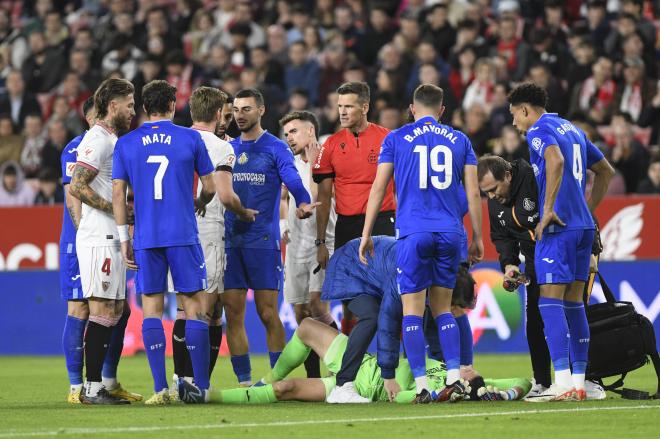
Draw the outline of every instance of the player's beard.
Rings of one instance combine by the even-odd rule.
[[[120,114],[116,114],[111,120],[111,124],[115,130],[118,137],[126,133],[130,130],[130,126],[131,118],[124,117]]]
[[[256,119],[255,121],[247,125],[243,128],[242,129],[239,125],[239,130],[243,133],[245,133],[251,131],[255,126],[258,122]]]

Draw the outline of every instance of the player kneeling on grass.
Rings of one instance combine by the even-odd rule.
[[[214,391],[208,397],[206,392],[181,379],[179,386],[180,398],[187,403],[202,403],[207,401],[240,404],[255,404],[285,401],[323,402],[335,386],[335,377],[310,379],[304,378],[285,379],[294,369],[302,365],[311,351],[315,351],[330,371],[337,374],[349,338],[333,328],[307,317],[300,325],[283,351],[274,367],[264,381],[270,383],[265,386]],[[386,401],[402,403],[411,403],[416,397],[415,381],[407,360],[402,360],[396,371],[396,381],[400,391],[386,390],[375,355],[365,354],[355,381],[355,388],[360,395],[372,401]],[[524,379],[512,379],[492,380],[484,380],[484,387],[478,392],[492,400],[518,399],[530,389],[531,383]],[[426,358],[426,375],[429,387],[434,394],[445,388],[446,367],[443,362]]]

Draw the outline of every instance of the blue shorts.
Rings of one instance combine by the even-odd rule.
[[[587,281],[589,274],[589,267],[594,235],[594,230],[570,230],[557,233],[544,233],[542,239],[536,243],[535,252],[535,267],[538,284],[567,284],[577,281]]]
[[[147,294],[164,293],[168,291],[168,268],[171,273],[173,282],[174,290],[180,293],[193,293],[205,290],[207,286],[207,275],[204,256],[200,243],[192,245],[143,249],[134,251],[135,262],[138,266],[136,277],[136,293],[141,294]]]
[[[451,289],[455,287],[457,272],[460,260],[462,235],[458,233],[430,232],[421,232],[408,235],[397,241],[397,283],[400,294],[415,293],[424,290],[432,285]]]
[[[72,250],[70,253],[60,253],[60,278],[61,298],[66,301],[75,300],[83,300],[83,294],[78,260],[76,252]]]
[[[226,264],[224,285],[225,291],[230,289],[274,290],[279,291],[283,283],[283,274],[281,250],[241,248],[232,247],[226,249]]]

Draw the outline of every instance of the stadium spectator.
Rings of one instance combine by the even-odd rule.
[[[390,130],[394,130],[399,128],[402,124],[402,117],[401,112],[399,109],[391,107],[386,107],[378,112],[378,124]]]
[[[640,181],[646,173],[649,166],[649,151],[639,141],[634,138],[630,117],[627,115],[617,115],[612,121],[615,143],[609,152],[609,160],[612,164],[623,176],[625,183],[626,193],[631,193],[635,192]]]
[[[24,144],[21,153],[20,164],[25,174],[26,178],[32,178],[36,176],[41,166],[42,158],[42,151],[46,143],[46,137],[43,129],[43,125],[40,114],[31,114],[26,117],[24,131]]]
[[[574,86],[570,102],[570,107],[573,112],[579,111],[589,116],[589,119],[596,123],[602,124],[608,122],[612,112],[614,104],[614,98],[616,91],[616,82],[612,79],[613,71],[613,65],[612,60],[602,55],[592,66],[592,75],[582,82]]]
[[[465,110],[464,121],[465,125],[462,129],[471,141],[474,150],[477,156],[481,156],[490,151],[488,145],[491,138],[491,134],[486,111],[482,104],[478,103],[474,103],[473,105]]]
[[[39,31],[34,31],[29,36],[30,57],[26,59],[22,67],[22,73],[26,83],[26,89],[33,94],[50,92],[61,81],[66,69],[66,58],[63,48],[57,47],[48,47],[47,42],[43,33]]]
[[[50,168],[44,168],[39,172],[38,179],[38,187],[39,189],[34,200],[34,205],[50,205],[63,203],[64,199],[64,193],[61,185],[58,184],[58,176],[54,169]]]
[[[383,5],[376,5],[370,9],[369,18],[369,22],[366,29],[361,57],[362,62],[368,65],[373,65],[376,60],[378,53],[383,46],[392,40],[396,32],[396,28],[393,24],[391,19]]]
[[[633,35],[636,31],[636,25],[637,21],[633,15],[625,12],[620,12],[613,27],[604,42],[604,50],[607,55],[613,58],[620,58],[622,50],[623,43],[626,37]]]
[[[115,35],[110,45],[110,51],[103,57],[102,64],[103,74],[107,75],[111,72],[119,70],[124,78],[132,81],[137,74],[139,62],[143,56],[143,52],[135,45],[131,37],[124,35]]]
[[[291,92],[289,96],[288,103],[288,112],[297,112],[309,109],[310,100],[307,90],[300,88],[294,88]]]
[[[267,32],[267,40],[268,50],[272,59],[276,60],[283,65],[287,64],[288,56],[287,38],[285,28],[278,24],[275,24],[268,27]]]
[[[592,74],[592,66],[596,59],[596,49],[594,44],[579,37],[579,43],[576,44],[571,53],[572,57],[567,73],[566,82],[570,85],[579,83],[587,79]]]
[[[629,114],[634,123],[639,122],[641,118],[646,116],[650,102],[653,98],[656,87],[644,74],[645,70],[644,60],[637,58],[627,58],[624,60],[623,77],[623,82],[617,89],[617,93],[614,99],[615,103],[614,105],[615,111]]]
[[[427,64],[433,64],[441,74],[442,77],[447,78],[449,74],[450,68],[438,54],[432,41],[427,40],[419,43],[415,52],[414,63],[407,78],[406,93],[406,98],[410,99],[416,87],[420,84],[419,75],[419,71],[422,65]]]
[[[317,61],[309,59],[308,54],[307,45],[302,39],[293,43],[289,49],[289,62],[284,74],[284,81],[287,94],[291,93],[293,89],[299,87],[305,89],[308,93],[311,104],[316,105],[318,101],[319,77],[320,70]]]
[[[0,8],[0,54],[6,61],[8,65],[21,66],[25,60],[29,56],[28,49],[28,45],[23,33],[19,27],[12,26],[10,17],[5,9]]]
[[[61,170],[60,157],[64,148],[72,137],[71,133],[67,131],[67,129],[63,121],[55,119],[50,122],[47,128],[48,134],[47,141],[43,148],[41,155],[41,170],[52,170],[56,176],[58,178],[62,177]],[[81,130],[76,132],[83,132]]]
[[[95,90],[101,81],[101,77],[100,72],[93,68],[91,64],[91,52],[83,49],[72,49],[69,56],[69,67],[71,72],[75,72],[87,90],[91,91]]]
[[[186,55],[196,62],[204,62],[210,55],[211,48],[219,45],[222,33],[215,25],[213,14],[209,11],[201,9],[194,14],[190,31],[184,35],[184,43]]]
[[[643,37],[647,44],[654,44],[656,40],[656,36],[657,30],[653,23],[645,18],[643,14],[643,8],[644,0],[621,0],[621,8],[623,12],[631,15],[636,20],[636,29]]]
[[[25,176],[17,162],[7,161],[0,168],[0,175],[2,178],[2,184],[0,187],[0,207],[29,206],[33,203],[35,195],[34,191],[30,185],[25,182]]]
[[[517,36],[517,20],[512,17],[508,16],[499,19],[498,37],[495,45],[491,51],[491,56],[502,56],[506,61],[506,66],[510,77],[515,80],[520,80],[525,74],[525,64],[527,53],[529,49],[522,39]]]
[[[483,107],[487,114],[490,113],[492,101],[492,93],[495,81],[495,75],[493,62],[487,58],[480,58],[475,65],[475,78],[467,88],[464,94],[462,108],[467,110],[476,104]]]
[[[246,26],[249,30],[246,43],[249,48],[257,47],[266,44],[266,35],[262,27],[253,21],[252,5],[250,1],[244,0],[240,0],[235,4],[233,16],[229,24],[229,29],[238,24]],[[221,39],[221,43],[227,47],[230,47],[231,43],[229,34],[224,33]]]
[[[660,159],[656,158],[650,165],[648,170],[648,174],[647,178],[640,182],[637,188],[636,193],[643,194],[660,194]]]
[[[475,79],[475,72],[474,68],[477,57],[474,47],[470,45],[466,45],[458,52],[455,58],[454,64],[450,72],[449,81],[454,96],[460,101],[462,101],[466,88]]]
[[[11,70],[7,76],[6,81],[6,85],[7,93],[0,100],[0,113],[6,114],[10,115],[15,131],[19,133],[23,129],[25,120],[28,114],[34,114],[41,115],[41,108],[35,96],[25,90],[25,83],[19,71],[15,70]]]
[[[21,135],[17,134],[14,134],[12,121],[10,115],[5,113],[6,114],[0,114],[0,138],[3,142],[0,142],[0,165],[8,161],[12,161],[19,162],[24,141]]]
[[[530,81],[547,91],[549,97],[547,109],[551,112],[563,114],[567,110],[566,99],[566,94],[560,82],[555,79],[547,65],[540,62],[531,66],[528,76]]]
[[[433,41],[435,48],[438,53],[444,60],[448,60],[451,49],[455,42],[456,36],[456,31],[452,26],[448,19],[448,4],[436,3],[429,7],[426,11],[425,21],[421,30],[422,38],[426,40]]]
[[[503,127],[511,124],[512,118],[509,109],[507,97],[509,90],[505,82],[499,82],[494,85],[493,92],[492,109],[490,114],[489,121],[490,129],[492,133],[499,133]]]
[[[494,141],[492,150],[493,154],[501,157],[510,162],[522,158],[529,161],[529,152],[527,146],[523,142],[519,132],[511,125],[506,125],[502,127],[500,137]]]
[[[604,0],[588,0],[587,5],[586,23],[590,36],[591,42],[601,48],[603,48],[603,45],[610,32],[610,25],[607,18],[606,1]]]
[[[284,89],[285,79],[285,75],[284,68],[281,63],[275,60],[271,59],[266,46],[262,46],[251,49],[250,53],[250,64],[257,74],[257,78],[259,83],[274,87],[280,90]],[[316,91],[313,87],[311,91]]]
[[[356,55],[358,55],[363,51],[362,47],[364,43],[364,34],[356,27],[355,20],[355,16],[354,12],[349,5],[344,4],[334,8],[334,23],[344,40],[345,48]]]

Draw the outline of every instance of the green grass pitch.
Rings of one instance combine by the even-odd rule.
[[[325,438],[391,438],[406,437],[465,438],[498,437],[535,439],[564,437],[625,439],[633,437],[656,438],[660,427],[660,401],[627,401],[612,393],[607,400],[582,403],[560,403],[532,404],[520,402],[442,404],[421,406],[381,403],[337,406],[320,403],[282,403],[258,406],[253,405],[233,406],[214,404],[203,406],[187,406],[180,404],[164,407],[149,407],[139,403],[122,407],[70,406],[65,401],[68,386],[63,357],[0,357],[0,438],[19,437],[86,437],[99,438],[136,437],[145,438],[246,437]],[[488,377],[526,376],[530,373],[529,358],[521,355],[477,355],[475,362],[481,372]],[[122,359],[119,371],[120,380],[126,388],[150,396],[153,385],[145,356]],[[652,366],[647,366],[630,374],[625,386],[652,391],[656,384]],[[212,382],[215,387],[233,387],[235,381],[228,358],[219,358]],[[253,356],[253,377],[258,377],[266,371],[268,359],[263,356]],[[168,359],[168,372],[172,374],[172,364]],[[303,376],[304,371],[298,369],[294,375]]]

